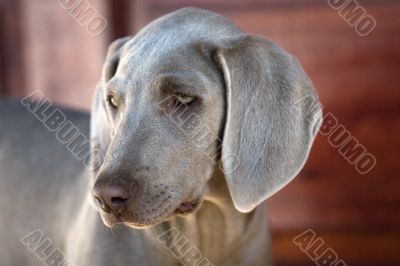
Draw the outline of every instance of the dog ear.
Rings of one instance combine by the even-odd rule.
[[[296,59],[285,51],[266,39],[256,36],[246,35],[224,42],[214,53],[214,57],[223,73],[226,87],[226,121],[222,146],[222,166],[235,207],[242,212],[248,212],[254,209],[257,205],[289,183],[299,172],[307,159],[312,143],[322,122],[322,113],[320,104],[311,82]]]
[[[110,143],[113,132],[112,128],[112,123],[108,114],[106,104],[107,97],[104,90],[105,85],[116,73],[122,48],[127,41],[131,39],[131,37],[125,37],[115,41],[109,46],[102,72],[102,76],[97,86],[92,104],[91,113],[91,148],[92,154],[100,153],[101,154],[100,158],[104,157]],[[92,161],[92,167],[96,170],[102,163],[102,161]],[[98,160],[99,156],[93,158]]]

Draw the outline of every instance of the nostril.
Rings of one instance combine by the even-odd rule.
[[[112,182],[103,180],[97,180],[94,186],[93,196],[94,196],[96,201],[98,205],[101,210],[107,213],[111,213],[118,214],[122,213],[128,205],[131,198],[131,189],[129,185],[123,182],[116,183],[116,181]]]
[[[112,197],[111,199],[111,203],[115,205],[122,205],[126,203],[127,201],[128,200],[121,197]]]

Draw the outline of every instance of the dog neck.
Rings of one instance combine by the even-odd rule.
[[[163,248],[174,255],[177,259],[182,259],[188,252],[194,248],[201,252],[201,256],[215,263],[220,263],[219,258],[234,257],[235,251],[263,249],[259,253],[263,256],[269,241],[268,232],[268,226],[265,211],[264,204],[262,204],[254,210],[248,213],[241,213],[236,210],[231,199],[223,174],[219,173],[209,180],[208,188],[202,206],[197,212],[183,216],[178,216],[161,224],[150,231],[151,238],[161,243]]]

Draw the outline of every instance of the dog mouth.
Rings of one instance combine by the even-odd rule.
[[[122,213],[108,212],[100,211],[100,215],[103,221],[106,226],[111,228],[122,224],[138,229],[154,226],[172,218],[175,215],[182,215],[184,216],[193,213],[199,209],[202,201],[198,198],[194,200],[187,200],[183,202],[176,208],[170,208],[170,205],[167,205],[164,209],[160,211],[155,215],[154,214],[149,217],[128,217],[131,215],[125,215]]]
[[[195,199],[197,200],[187,201],[182,203],[175,211],[176,214],[180,214],[183,215],[192,213],[196,211],[199,207],[200,203],[200,199]]]

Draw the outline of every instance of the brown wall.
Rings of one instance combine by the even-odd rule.
[[[14,25],[2,17],[1,33],[17,38],[23,41],[0,40],[2,60],[0,67],[1,93],[19,95],[39,89],[58,102],[80,108],[88,108],[92,91],[99,75],[106,45],[114,38],[134,33],[154,18],[189,4],[216,11],[226,15],[247,31],[268,37],[299,58],[319,93],[326,114],[331,113],[366,150],[376,158],[376,166],[367,174],[360,174],[330,143],[334,137],[319,135],[306,166],[297,179],[269,200],[270,217],[275,238],[275,254],[280,265],[312,265],[311,260],[292,243],[292,238],[309,227],[323,237],[328,246],[334,248],[342,259],[350,265],[400,265],[400,180],[399,176],[400,120],[400,1],[358,1],[377,22],[376,29],[366,37],[359,36],[336,11],[329,7],[327,1],[307,0],[251,0],[247,1],[231,0],[181,0],[91,1],[109,21],[109,26],[104,34],[96,38],[90,36],[54,1],[35,1],[21,0],[20,8],[8,7],[18,14]],[[21,67],[21,74],[14,71]]]
[[[99,76],[107,45],[109,41],[109,33],[107,29],[101,34],[97,36],[91,36],[87,31],[84,23],[80,24],[75,18],[79,11],[69,10],[59,3],[69,1],[59,1],[1,0],[0,5],[1,22],[0,29],[1,37],[0,44],[1,90],[4,95],[19,96],[38,90],[42,91],[47,97],[60,104],[82,109],[88,109],[90,105],[92,94]],[[107,3],[102,0],[91,0],[90,3],[100,14],[108,19]]]

